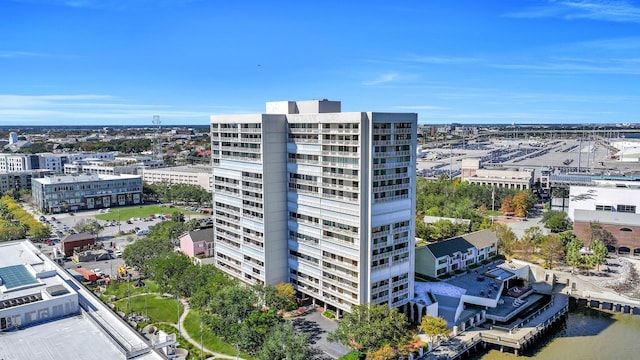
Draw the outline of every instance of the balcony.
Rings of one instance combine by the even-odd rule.
[[[262,131],[262,129],[260,128],[240,128],[240,132],[243,133],[261,133]]]
[[[356,180],[360,179],[358,175],[355,175],[340,173],[323,171],[323,177],[331,178],[335,178],[351,180]]]
[[[323,134],[359,134],[361,130],[357,129],[349,129],[329,128],[323,128],[322,131]]]
[[[354,265],[350,262],[348,263],[339,261],[336,259],[326,256],[322,255],[322,259],[332,264],[346,268],[356,272],[359,270],[358,266]]]
[[[253,143],[261,143],[262,141],[262,139],[260,138],[250,138],[242,137],[240,141],[242,142]]]
[[[353,163],[342,163],[338,162],[322,161],[322,165],[332,167],[346,169],[359,169],[359,164]]]
[[[294,134],[307,134],[311,133],[311,134],[315,133],[319,133],[319,129],[317,128],[301,128],[289,127],[289,133]]]

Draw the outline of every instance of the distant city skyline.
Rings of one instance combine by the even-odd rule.
[[[640,33],[640,1],[571,0],[489,1],[402,1],[336,2],[250,1],[238,2],[179,0],[0,0],[0,126],[61,125],[152,125],[153,115],[159,115],[163,125],[207,125],[211,114],[262,113],[266,101],[324,99],[342,101],[342,111],[417,112],[419,124],[531,124],[638,123],[640,119]]]

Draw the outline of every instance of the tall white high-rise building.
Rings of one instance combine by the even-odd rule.
[[[214,241],[216,266],[247,283],[273,284],[290,281],[301,294],[338,311],[349,310],[353,304],[374,303],[398,307],[405,305],[413,296],[414,268],[415,176],[417,117],[416,113],[341,112],[341,102],[314,99],[313,101],[268,102],[265,114],[239,115],[215,115],[211,117],[212,156],[214,183]]]

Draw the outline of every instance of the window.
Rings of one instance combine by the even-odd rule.
[[[613,211],[613,207],[610,205],[596,205],[596,211]]]
[[[636,213],[636,206],[630,205],[618,205],[616,210],[618,211],[616,212],[632,213]]]
[[[622,232],[632,232],[632,229],[628,228],[620,228],[619,231]]]

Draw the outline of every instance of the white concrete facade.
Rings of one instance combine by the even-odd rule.
[[[212,156],[214,180],[215,242],[217,265],[232,275],[250,283],[273,283],[290,281],[299,292],[337,309],[349,311],[352,305],[367,303],[383,303],[393,307],[403,306],[413,297],[415,176],[417,116],[413,114],[373,113],[369,112],[341,113],[339,102],[323,100],[267,103],[267,114],[212,116]]]
[[[142,173],[143,181],[152,184],[181,184],[198,186],[210,192],[213,192],[213,176],[210,167],[198,166],[179,166],[175,167],[171,167],[152,169],[145,168]]]
[[[604,211],[640,214],[640,188],[636,182],[596,180],[594,186],[581,186],[571,185],[569,193],[569,206],[568,217],[572,222],[575,220],[574,215],[575,210]]]

